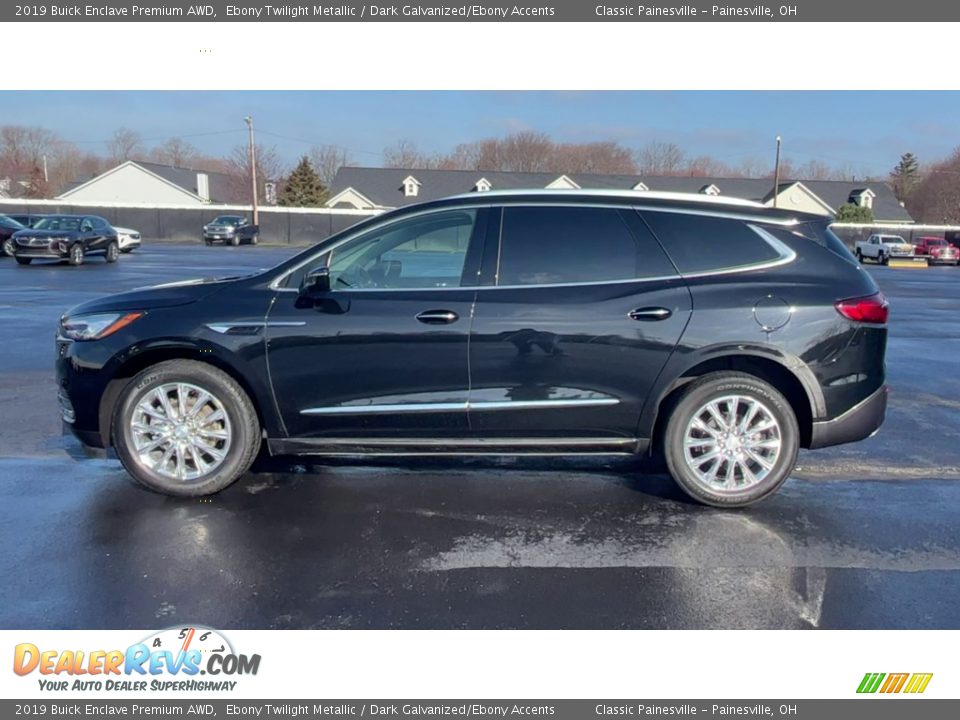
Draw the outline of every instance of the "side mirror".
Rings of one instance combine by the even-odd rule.
[[[306,273],[301,282],[300,289],[300,294],[321,294],[329,292],[331,287],[329,267],[319,267]]]

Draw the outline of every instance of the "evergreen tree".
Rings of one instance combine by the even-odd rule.
[[[322,206],[327,200],[328,192],[307,157],[303,157],[287,179],[285,185],[278,198],[278,205],[288,207],[315,207]]]
[[[890,174],[895,194],[900,202],[906,203],[909,199],[917,185],[919,180],[919,164],[917,158],[911,153],[902,154],[900,161]]]
[[[853,203],[847,203],[840,207],[836,215],[836,221],[840,223],[858,223],[869,224],[874,222],[875,218],[871,208],[857,205]]]

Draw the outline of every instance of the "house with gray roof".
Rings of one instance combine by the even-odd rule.
[[[735,197],[832,217],[843,204],[852,203],[871,208],[877,223],[913,223],[913,219],[897,199],[891,187],[886,182],[797,180],[782,180],[774,191],[773,180],[762,178],[725,178],[661,176],[570,174],[360,167],[342,167],[333,180],[327,206],[354,209],[385,210],[464,193],[512,189],[613,189],[645,191],[694,193],[722,197]]]
[[[163,205],[197,205],[229,201],[232,179],[229,175],[142,161],[129,160],[101,174],[71,184],[56,198],[73,202],[135,203]]]

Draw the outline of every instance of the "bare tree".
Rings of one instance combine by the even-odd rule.
[[[637,167],[631,151],[615,142],[608,141],[578,144],[561,144],[555,145],[546,169],[554,172],[623,175],[636,175]]]
[[[796,178],[803,180],[828,180],[833,178],[833,171],[831,167],[822,161],[815,159],[811,159],[796,169]]]
[[[383,152],[383,163],[386,168],[431,168],[433,164],[428,156],[420,152],[414,142],[405,139],[399,141],[393,146],[385,148]]]
[[[685,153],[679,146],[673,143],[658,141],[651,141],[641,148],[636,155],[636,163],[641,175],[678,175],[683,174]]]
[[[156,162],[179,167],[192,167],[201,154],[196,147],[180,138],[171,138],[151,151],[151,156]]]
[[[236,146],[224,160],[227,172],[230,177],[228,192],[230,197],[222,199],[229,202],[249,203],[251,199],[251,165],[248,145],[244,144]],[[265,200],[264,188],[267,182],[274,182],[286,175],[284,164],[273,146],[266,147],[258,144],[255,148],[257,177],[258,183],[258,198],[261,202]]]
[[[330,188],[334,178],[341,167],[352,164],[352,159],[348,150],[334,146],[323,145],[311,147],[309,158],[313,168],[326,188]]]
[[[926,172],[915,186],[906,202],[906,206],[911,215],[920,222],[940,224],[960,224],[960,148],[957,148],[948,158],[927,168]]]
[[[685,163],[684,174],[693,177],[719,177],[730,175],[730,170],[725,164],[709,155],[701,155],[690,159]]]
[[[106,144],[109,158],[115,164],[119,164],[137,157],[141,155],[143,149],[142,144],[142,139],[139,133],[129,128],[118,128],[113,134]]]
[[[11,125],[0,126],[0,172],[7,174],[30,174],[35,167],[42,166],[43,156],[51,154],[60,141],[56,134],[42,127]]]

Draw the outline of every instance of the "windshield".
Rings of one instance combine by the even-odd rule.
[[[79,230],[82,218],[74,216],[57,216],[42,218],[33,225],[34,229],[57,231],[75,231]]]
[[[942,246],[947,244],[944,239],[926,239],[926,244],[929,246]]]
[[[905,241],[902,237],[898,236],[880,236],[880,242],[889,243],[905,243]]]
[[[0,215],[0,225],[9,229],[23,229],[25,226],[19,223],[11,218],[4,216]]]
[[[237,216],[219,216],[213,220],[211,224],[232,225],[236,225],[240,223],[241,218]]]

